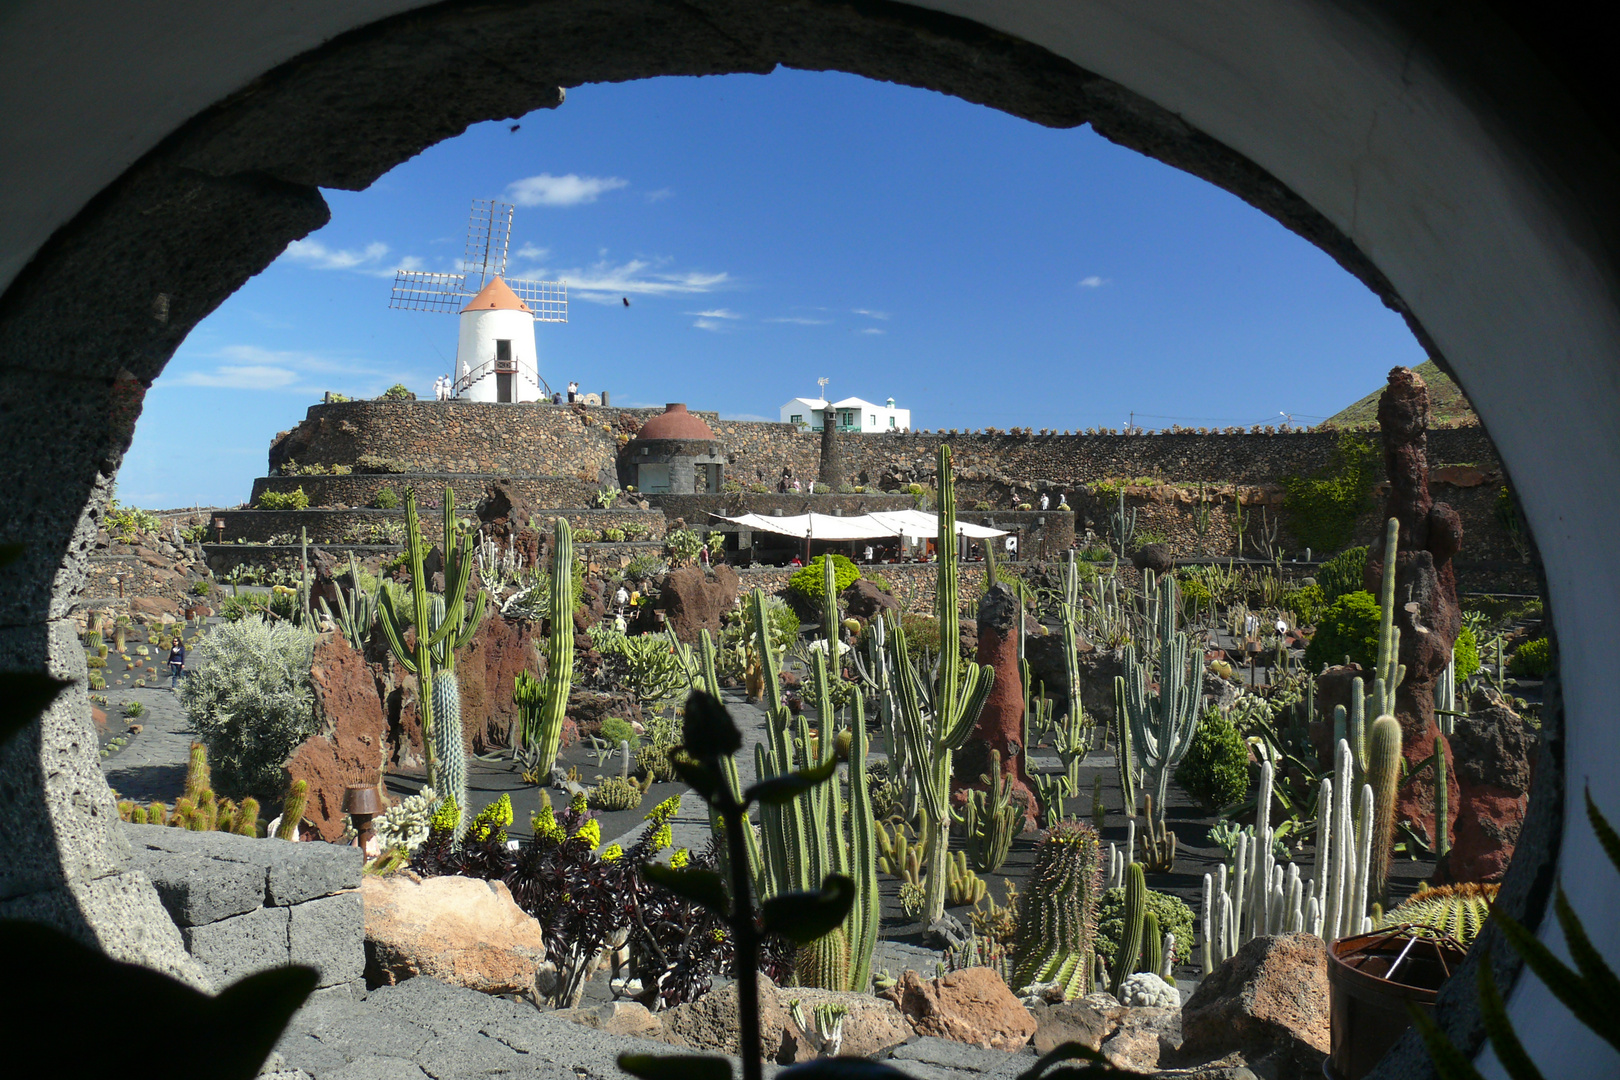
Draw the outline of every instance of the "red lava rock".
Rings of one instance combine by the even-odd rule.
[[[1319,1063],[1331,1050],[1326,944],[1314,935],[1299,933],[1253,938],[1206,978],[1181,1010],[1183,1056],[1216,1056],[1238,1048],[1280,1047]]]
[[[387,723],[371,669],[361,654],[353,650],[339,634],[316,645],[311,674],[319,732],[299,746],[284,767],[288,782],[301,778],[309,783],[309,798],[304,814],[325,841],[339,841],[345,828],[342,800],[348,784],[379,784],[385,759]]]
[[[506,621],[498,612],[489,612],[467,645],[457,653],[457,672],[460,689],[463,723],[469,742],[475,733],[509,746],[512,725],[518,721],[518,710],[512,699],[515,680],[519,672],[539,670],[540,657],[528,628],[524,624]]]
[[[905,970],[898,984],[882,995],[897,1004],[919,1035],[940,1037],[991,1049],[1015,1050],[1025,1046],[1036,1029],[1035,1020],[994,969],[981,967],[958,970],[925,982],[915,971]]]
[[[1522,720],[1495,691],[1483,686],[1470,697],[1468,717],[1458,717],[1450,741],[1457,763],[1456,778],[1460,791],[1458,813],[1447,856],[1437,868],[1436,877],[1440,882],[1500,881],[1512,856],[1527,809],[1532,778],[1531,759],[1534,743]]]
[[[668,623],[682,642],[695,643],[701,630],[706,629],[716,638],[721,634],[721,619],[735,607],[741,582],[734,570],[724,565],[716,566],[707,576],[701,568],[687,567],[673,570],[665,578],[660,589],[660,599]]]
[[[1025,769],[1026,751],[1023,741],[1025,710],[1024,691],[1018,661],[1018,600],[1007,587],[995,583],[980,601],[977,624],[977,663],[994,668],[994,682],[977,723],[962,749],[954,757],[953,798],[964,803],[969,790],[986,790],[982,777],[991,773],[992,751],[1000,753],[1000,774],[1012,778],[1013,798],[1026,808],[1025,828],[1032,826],[1039,803]]]
[[[1384,516],[1401,522],[1394,566],[1396,577],[1396,623],[1401,632],[1399,658],[1407,673],[1396,694],[1396,714],[1403,731],[1403,757],[1414,768],[1433,752],[1438,729],[1434,717],[1434,689],[1439,676],[1452,658],[1452,645],[1462,627],[1452,559],[1462,545],[1461,519],[1447,504],[1434,502],[1430,493],[1426,443],[1429,402],[1427,387],[1421,377],[1407,367],[1392,368],[1378,410],[1389,487]],[[1433,775],[1426,772],[1401,788],[1397,810],[1400,817],[1435,835],[1433,823],[1435,801]],[[1370,549],[1364,584],[1375,596],[1379,596],[1387,559],[1380,543]],[[1454,815],[1459,805],[1452,754],[1448,746],[1449,805]]]

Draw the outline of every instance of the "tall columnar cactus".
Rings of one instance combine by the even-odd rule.
[[[1449,804],[1448,773],[1442,737],[1436,736],[1434,746],[1434,754],[1436,785],[1435,790],[1435,853],[1437,858],[1444,858],[1450,850],[1449,829]]]
[[[1372,846],[1369,830],[1373,817],[1374,795],[1371,786],[1357,782],[1349,743],[1340,742],[1337,749],[1337,766],[1334,777],[1324,777],[1319,797],[1317,853],[1311,888],[1317,907],[1313,909],[1309,928],[1326,942],[1361,932],[1369,926],[1365,915]]]
[[[1368,893],[1382,904],[1387,901],[1387,878],[1393,840],[1397,791],[1400,779],[1402,756],[1402,733],[1398,722],[1393,716],[1385,715],[1374,720],[1369,737],[1368,782],[1374,793],[1374,810],[1371,826],[1371,866],[1368,887]]]
[[[1137,510],[1133,507],[1127,517],[1126,510],[1124,489],[1122,484],[1118,492],[1117,509],[1110,519],[1111,531],[1115,541],[1117,554],[1121,557],[1125,556],[1136,529]]]
[[[1200,717],[1204,668],[1204,649],[1187,634],[1177,630],[1179,598],[1175,579],[1168,575],[1158,584],[1155,617],[1158,640],[1157,657],[1157,693],[1149,690],[1152,661],[1140,661],[1134,642],[1127,647],[1123,676],[1123,701],[1129,722],[1134,760],[1142,771],[1144,788],[1151,794],[1162,819],[1169,780],[1190,746]]]
[[[1082,686],[1078,656],[1078,628],[1080,597],[1080,579],[1074,550],[1070,549],[1066,554],[1063,576],[1064,600],[1060,608],[1067,680],[1067,715],[1071,726],[1076,724],[1082,716]]]
[[[994,669],[971,662],[963,668],[957,661],[960,625],[954,485],[951,470],[951,450],[946,444],[939,447],[938,572],[935,606],[942,653],[934,679],[928,680],[907,657],[904,629],[895,625],[890,636],[892,664],[897,674],[898,696],[912,772],[918,781],[928,865],[922,920],[928,924],[944,915],[946,876],[945,862],[949,845],[950,795],[953,756],[972,732],[994,681]]]
[[[838,669],[837,645],[839,641],[839,625],[836,586],[836,569],[832,553],[826,553],[822,558],[824,577],[823,611],[822,628],[823,638],[828,642],[829,654],[834,670]]]
[[[967,792],[965,841],[966,853],[975,870],[981,873],[993,873],[1005,863],[1013,839],[1021,830],[1025,812],[1023,806],[1012,803],[1013,778],[1002,774],[1000,752],[993,750],[990,772],[980,777],[989,790],[983,792],[974,790]]]
[[[1122,812],[1129,818],[1135,815],[1137,802],[1136,783],[1130,721],[1126,701],[1125,679],[1121,676],[1115,676],[1116,763],[1122,796]]]
[[[209,787],[211,782],[210,769],[208,764],[206,747],[200,742],[192,742],[190,749],[185,785],[185,797],[195,802],[199,801],[203,791]]]
[[[1396,564],[1399,535],[1399,520],[1391,517],[1387,522],[1381,588],[1381,616],[1372,705],[1373,716],[1393,715],[1395,708],[1395,694],[1405,675],[1405,667],[1399,663],[1400,631],[1394,624],[1394,612],[1396,597]]]
[[[1115,956],[1115,964],[1110,976],[1110,992],[1117,996],[1125,977],[1135,971],[1142,947],[1146,909],[1146,891],[1145,874],[1140,864],[1133,863],[1127,868],[1124,901],[1122,938]]]
[[[276,832],[276,838],[289,841],[294,839],[298,825],[302,819],[307,800],[308,782],[298,778],[291,783],[288,795],[284,803],[279,826]],[[177,811],[180,804],[177,800]]]
[[[571,689],[574,658],[574,560],[572,530],[565,517],[556,518],[552,549],[551,587],[548,607],[549,633],[547,644],[547,668],[542,701],[534,716],[535,728],[524,732],[525,746],[540,746],[542,775],[549,773],[554,762]]]
[[[1084,995],[1092,972],[1097,904],[1103,887],[1097,831],[1082,822],[1067,821],[1055,823],[1037,850],[1028,885],[1020,895],[1021,907],[1014,950],[1013,986],[1020,989],[1035,983],[1056,981],[1062,984],[1066,999]]]
[[[459,533],[455,520],[453,489],[446,484],[443,502],[443,542],[441,548],[445,565],[444,615],[435,623],[424,563],[428,550],[419,522],[414,489],[406,490],[406,550],[411,576],[411,607],[408,613],[396,612],[391,592],[383,591],[380,615],[383,631],[397,662],[418,680],[418,708],[427,747],[430,786],[446,794],[454,790],[441,781],[435,743],[443,740],[446,733],[435,732],[435,706],[441,693],[435,674],[441,670],[454,673],[454,650],[464,645],[476,630],[485,610],[486,594],[481,590],[476,594],[470,616],[466,613],[465,599],[473,562],[473,536]],[[406,631],[414,626],[414,640],[407,641]]]
[[[350,645],[357,651],[363,651],[377,617],[380,593],[384,590],[381,582],[370,595],[362,593],[360,586],[360,567],[352,550],[349,555],[349,568],[350,580],[353,587],[352,604],[344,599],[344,592],[340,587],[336,591],[339,614],[334,617],[324,597],[317,600],[325,617],[336,625]]]
[[[1161,934],[1159,921],[1155,913],[1148,911],[1143,918],[1141,954],[1134,970],[1141,972],[1148,972],[1156,975],[1160,973],[1163,967],[1163,935]]]

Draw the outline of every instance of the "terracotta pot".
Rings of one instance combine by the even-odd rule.
[[[1408,1003],[1431,1012],[1439,988],[1462,963],[1467,952],[1453,939],[1414,935],[1410,927],[1400,926],[1340,939],[1330,945],[1328,969],[1330,992],[1331,1053],[1323,1070],[1333,1080],[1359,1080],[1372,1070],[1409,1026]]]

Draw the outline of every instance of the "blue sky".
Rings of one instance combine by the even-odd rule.
[[[328,191],[332,223],[291,248],[195,329],[153,387],[120,477],[119,498],[141,506],[233,505],[246,498],[275,432],[293,427],[326,389],[371,397],[398,381],[425,397],[455,356],[456,317],[388,309],[393,268],[456,269],[473,198],[515,202],[511,276],[567,279],[570,322],[537,325],[542,375],[555,387],[573,379],[623,405],[681,401],[731,417],[774,418],[785,400],[814,395],[823,376],[833,397],[895,398],[920,428],[1123,426],[1132,410],[1146,427],[1317,421],[1377,387],[1390,367],[1425,359],[1403,323],[1324,254],[1230,195],[1081,129],[1052,130],[943,95],[836,74],[781,71],[768,76],[663,79],[573,88],[559,109],[475,127],[399,166],[363,193]]]

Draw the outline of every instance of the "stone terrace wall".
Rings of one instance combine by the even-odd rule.
[[[288,493],[301,488],[309,498],[311,507],[367,507],[372,505],[380,489],[387,488],[402,497],[407,488],[414,488],[421,499],[440,500],[446,483],[451,486],[458,505],[473,506],[484,496],[488,483],[498,477],[509,481],[516,492],[542,507],[592,506],[601,484],[570,476],[524,475],[485,473],[357,473],[341,476],[319,475],[259,477],[254,482],[250,502],[255,503],[264,492]]]
[[[390,522],[403,535],[405,515],[403,510],[352,509],[330,510],[314,508],[302,511],[254,510],[216,511],[215,520],[225,520],[224,541],[257,544],[269,543],[276,535],[298,537],[300,528],[307,529],[309,543],[324,545],[373,542],[368,528]],[[544,511],[545,522],[537,521],[537,526],[545,526],[559,516],[568,517],[572,528],[600,530],[636,525],[644,529],[646,538],[661,540],[664,535],[666,517],[661,512],[622,507],[613,509],[548,509]],[[442,531],[436,513],[424,516],[423,529],[430,542],[436,542]]]

